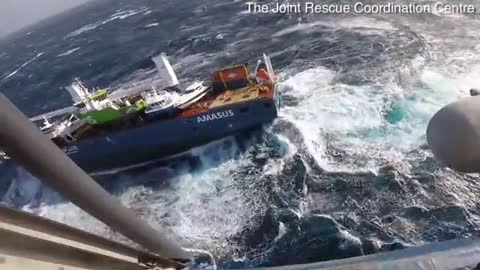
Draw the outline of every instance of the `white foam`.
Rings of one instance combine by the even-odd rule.
[[[284,29],[277,32],[272,35],[274,37],[278,37],[295,32],[299,32],[307,34],[321,30],[329,29],[333,31],[334,30],[342,29],[361,33],[366,34],[382,34],[386,32],[397,30],[398,29],[389,22],[369,17],[362,17],[359,16],[355,17],[350,17],[345,19],[337,18],[334,20],[326,20],[318,21],[307,23],[298,23],[294,25]]]
[[[176,162],[175,169],[167,167],[154,169],[142,175],[142,179],[126,179],[130,182],[137,182],[141,183],[167,181],[167,187],[157,188],[140,184],[128,188],[120,193],[119,198],[123,205],[131,208],[144,219],[154,226],[161,226],[174,240],[179,242],[182,246],[209,250],[218,255],[232,254],[237,247],[232,246],[229,239],[251,226],[255,216],[263,211],[263,205],[257,205],[251,197],[245,197],[244,190],[239,187],[239,178],[234,174],[242,167],[252,166],[250,159],[245,154],[238,157],[239,151],[232,137],[193,150],[192,154],[198,157],[201,161],[202,167],[197,170],[193,171],[188,162]],[[31,197],[40,198],[35,200],[30,199],[23,202],[28,204],[24,210],[106,237],[119,241],[128,242],[126,239],[113,232],[106,226],[72,204],[67,202],[53,204],[37,203],[50,200],[58,195],[47,190],[39,189],[19,179],[16,192],[26,194],[29,189],[33,190]],[[169,179],[155,179],[156,175],[168,175],[173,177]],[[154,174],[160,170],[163,174]]]
[[[17,171],[17,176],[12,182],[8,190],[5,194],[2,200],[8,204],[18,206],[22,206],[28,204],[35,204],[35,202],[39,197],[39,193],[41,188],[41,184],[36,178],[32,176],[26,171],[24,169],[18,168]]]
[[[276,135],[278,140],[286,144],[287,150],[285,154],[282,158],[276,159],[269,159],[263,168],[264,175],[271,175],[275,176],[282,172],[285,166],[286,162],[292,158],[293,156],[297,151],[297,147],[286,138],[285,136],[281,135]]]
[[[211,64],[215,55],[213,55],[202,53],[197,53],[199,54],[194,54],[188,55],[178,60],[180,62],[176,63],[179,65],[178,68],[184,70],[184,71],[188,71],[191,69],[196,70],[204,68],[206,66]],[[177,70],[177,65],[173,67]]]
[[[36,60],[45,53],[39,53],[31,59],[24,63],[14,71],[7,75],[1,80],[0,79],[0,83],[2,83],[16,74],[20,71],[25,67],[31,63]]]
[[[360,245],[362,244],[360,239],[358,237],[354,236],[351,234],[346,230],[340,230],[339,235],[343,238],[341,242],[340,243],[339,247],[341,250],[345,250],[349,248],[350,246],[355,245]]]
[[[351,87],[346,85],[334,84],[335,73],[323,67],[319,67],[301,72],[291,77],[281,84],[286,88],[285,94],[291,95],[298,99],[300,103],[295,107],[287,107],[281,112],[281,116],[293,123],[299,128],[304,136],[306,146],[319,165],[326,169],[329,167],[329,158],[326,152],[324,134],[331,134],[341,135],[355,132],[360,129],[364,129],[375,128],[382,124],[381,116],[375,99],[380,99],[372,95],[373,90],[367,87]]]
[[[334,171],[344,171],[375,170],[387,161],[405,165],[409,151],[425,143],[424,132],[430,116],[442,106],[465,95],[470,87],[480,87],[480,66],[474,66],[466,73],[455,75],[448,73],[448,69],[431,67],[416,74],[406,74],[414,82],[409,85],[400,85],[393,80],[358,86],[349,85],[338,81],[336,72],[321,66],[305,70],[296,70],[288,67],[279,75],[287,79],[280,83],[280,89],[298,101],[298,105],[283,107],[279,115],[297,127],[305,139],[304,143],[307,150],[322,168]],[[247,187],[239,188],[238,183],[243,180],[236,173],[243,168],[255,167],[250,158],[245,155],[236,156],[238,150],[235,146],[223,148],[225,140],[191,151],[201,160],[202,168],[193,171],[189,164],[177,164],[176,168],[160,168],[164,170],[173,170],[174,178],[168,180],[168,187],[160,189],[139,184],[122,192],[119,197],[124,204],[134,209],[152,224],[160,225],[177,236],[179,241],[188,246],[210,249],[217,255],[230,254],[235,248],[228,240],[252,225],[253,217],[264,210],[265,206],[257,202],[253,191]],[[54,205],[32,206],[30,210],[47,217],[102,235],[116,237],[109,229],[68,202]],[[358,18],[351,21],[343,20],[296,25],[275,33],[277,37],[298,31],[307,33],[323,26],[333,30],[341,28],[364,33],[383,33],[396,30],[389,22],[368,18]],[[265,175],[278,175],[293,155],[299,151],[301,146],[292,143],[280,135],[280,140],[288,144],[288,152],[284,158],[268,160],[261,173]],[[362,165],[351,164],[350,159],[344,162],[336,160],[327,153],[327,135],[332,135],[334,145],[349,154],[355,154],[366,162]],[[179,63],[184,67],[203,65],[206,61],[213,61],[212,55],[198,54],[179,59]],[[383,114],[393,103],[403,110],[403,118],[393,123],[386,121]],[[119,11],[110,18],[97,24],[93,24],[83,30],[93,29],[104,23],[127,16]],[[161,181],[166,179],[157,179],[147,173],[142,176],[149,179],[131,179],[131,182]],[[410,65],[423,67],[425,60],[417,57]],[[460,51],[455,57],[459,62],[471,57]],[[292,211],[301,218],[307,210],[301,207]],[[241,39],[228,48],[233,48],[251,40]],[[39,193],[26,191],[21,194],[35,198]],[[356,238],[346,233],[345,237],[356,242]],[[278,238],[285,232],[281,223]],[[43,197],[54,196],[41,191]],[[36,190],[32,185],[27,184],[27,189]],[[325,203],[333,203],[324,197]]]
[[[382,31],[393,31],[398,29],[387,21],[374,18],[370,17],[364,17],[357,16],[352,18],[337,20],[337,25],[342,28],[348,29],[361,32],[370,30],[375,31],[373,30]]]
[[[155,27],[159,26],[159,23],[151,23],[153,24],[149,24],[144,27],[147,28]]]
[[[79,48],[81,47],[77,47],[72,49],[71,49],[63,53],[57,55],[57,57],[67,56],[81,49]]]
[[[279,232],[277,236],[275,237],[274,242],[275,242],[281,239],[285,234],[287,230],[285,224],[283,222],[279,222],[279,229],[278,227]]]
[[[29,206],[24,207],[23,210],[28,211],[37,215],[59,222],[105,237],[115,240],[119,240],[118,239],[113,231],[104,224],[91,216],[87,213],[82,210],[71,203],[66,202],[62,203],[50,205],[43,204],[38,207],[33,208]],[[125,241],[124,237],[119,239]]]
[[[274,37],[279,37],[288,34],[296,32],[310,33],[311,32],[316,31],[316,27],[323,26],[327,27],[331,27],[334,25],[332,24],[327,22],[319,21],[315,21],[317,22],[307,23],[299,23],[295,25],[281,30],[277,32],[272,35]]]
[[[67,38],[74,37],[84,33],[95,29],[100,26],[116,20],[122,20],[132,16],[150,11],[150,9],[145,7],[139,9],[133,10],[118,11],[110,16],[108,19],[98,22],[91,24],[86,25],[75,31],[69,34],[64,38]]]
[[[336,73],[325,68],[319,67],[299,72],[281,83],[284,94],[292,96],[298,100],[298,105],[291,107],[285,107],[279,115],[294,124],[303,134],[308,151],[315,159],[318,165],[326,170],[337,171],[375,171],[378,167],[387,163],[393,163],[408,166],[405,161],[408,157],[408,152],[426,143],[424,135],[429,119],[441,107],[467,94],[468,89],[480,86],[480,78],[476,75],[480,70],[480,66],[474,66],[468,74],[452,79],[442,71],[431,68],[422,71],[411,79],[415,82],[406,88],[392,82],[360,86],[351,86],[335,81]],[[333,139],[333,145],[351,155],[361,156],[364,160],[360,165],[352,164],[350,159],[343,163],[332,159],[327,150],[327,139],[330,135]],[[388,122],[385,115],[396,109],[400,111],[401,117],[392,123]]]

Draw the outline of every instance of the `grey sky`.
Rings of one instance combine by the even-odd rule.
[[[34,23],[38,21],[59,13],[67,9],[91,0],[0,0],[0,37],[18,30],[23,27]]]

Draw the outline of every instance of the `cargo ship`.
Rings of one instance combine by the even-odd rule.
[[[133,85],[126,89],[119,89],[112,91],[108,89],[88,89],[78,78],[67,88],[73,100],[73,106],[31,118],[33,122],[38,123],[40,130],[46,135],[74,161],[87,172],[95,172],[139,164],[186,152],[192,148],[203,145],[218,139],[258,128],[273,121],[277,116],[277,111],[280,105],[279,94],[276,88],[276,80],[270,58],[264,54],[263,59],[258,61],[254,71],[249,71],[247,64],[240,64],[214,71],[210,82],[196,81],[184,89],[180,89],[177,77],[165,54],[152,58],[160,75],[160,79],[144,81]],[[0,159],[9,159],[5,153],[0,153]]]

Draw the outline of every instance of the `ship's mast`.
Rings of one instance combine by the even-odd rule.
[[[173,69],[173,68],[167,58],[165,53],[161,53],[160,55],[152,58],[152,60],[155,64],[157,69],[164,84],[162,86],[167,88],[177,86],[179,83],[178,79]]]
[[[95,98],[98,89],[93,89],[96,91],[89,91],[87,87],[76,77],[71,86],[65,88],[69,91],[75,104],[84,104],[87,111],[94,110],[101,110],[103,106],[111,100],[108,98],[103,98],[99,100]]]
[[[81,103],[85,104],[86,109],[89,110],[95,109],[96,106],[92,100],[90,100],[90,93],[88,90],[78,78],[75,78],[74,81],[71,86],[66,87],[66,88],[70,94],[74,103]]]
[[[266,66],[267,70],[267,71],[269,74],[272,81],[273,79],[272,83],[275,82],[275,75],[272,64],[270,58],[270,57],[265,54],[263,54],[264,62]]]

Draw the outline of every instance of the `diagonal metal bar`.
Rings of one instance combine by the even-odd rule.
[[[79,207],[118,232],[147,249],[165,258],[184,259],[192,259],[192,254],[183,249],[173,242],[161,232],[152,227],[135,215],[133,211],[121,205],[120,201],[106,191],[70,159],[48,138],[19,110],[5,97],[5,96],[0,93],[0,149],[4,150],[12,159],[67,198]]]

